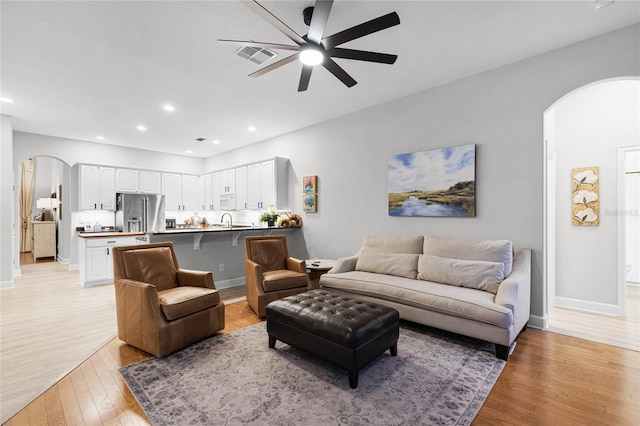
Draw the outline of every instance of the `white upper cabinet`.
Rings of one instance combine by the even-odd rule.
[[[116,192],[138,192],[139,188],[139,171],[132,169],[116,169]]]
[[[115,168],[87,165],[80,165],[79,170],[80,175],[79,180],[79,208],[82,210],[115,210]]]
[[[235,193],[236,177],[236,169],[230,169],[228,170],[224,170],[220,171],[220,183],[221,185],[220,190],[221,194],[230,193]]]
[[[283,158],[276,158],[258,163],[247,165],[247,209],[266,209],[269,205],[273,205],[277,209],[283,210],[288,208],[288,160]]]
[[[197,180],[197,176],[193,175],[185,175],[169,173],[162,173],[162,194],[165,195],[165,209],[171,211],[183,210],[196,211],[200,209],[198,202],[199,198],[197,194],[198,185]]]
[[[144,193],[153,194],[161,194],[161,173],[157,172],[141,170],[139,173],[139,188],[140,192]]]
[[[221,172],[217,171],[212,173],[211,193],[212,205],[212,210],[220,210],[221,208],[220,204],[221,186]]]
[[[165,197],[165,209],[170,211],[183,210],[182,205],[181,174],[166,173],[162,173],[162,193]]]
[[[141,193],[160,194],[161,190],[161,173],[159,172],[131,169],[116,169],[116,192]]]
[[[236,209],[241,210],[248,209],[248,170],[247,166],[236,167],[235,171],[236,181],[235,180],[236,188]]]
[[[198,187],[197,180],[197,176],[193,175],[182,175],[181,178],[182,200],[183,210],[196,211],[200,209],[198,201],[197,189]]]

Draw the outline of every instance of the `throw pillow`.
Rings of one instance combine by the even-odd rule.
[[[382,253],[372,252],[361,252],[358,258],[355,269],[358,271],[371,272],[403,277],[412,279],[416,279],[418,263],[418,254],[412,254]]]
[[[485,291],[496,294],[500,284],[504,278],[504,264],[500,262],[466,260],[447,258],[431,255],[420,255],[418,262],[418,279],[451,285],[472,288]]]

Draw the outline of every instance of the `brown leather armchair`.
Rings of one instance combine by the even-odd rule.
[[[310,288],[310,282],[307,275],[305,261],[289,257],[285,236],[265,236],[245,237],[245,266],[247,301],[255,313],[261,318],[266,316],[266,305],[272,301],[303,292]]]
[[[214,283],[212,273],[179,269],[178,262],[171,242],[115,247],[113,251],[114,261],[114,282],[116,297],[118,335],[120,339],[133,346],[158,357],[163,357],[214,334],[225,327],[224,307]]]

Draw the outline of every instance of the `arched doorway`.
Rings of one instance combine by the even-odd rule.
[[[47,213],[46,220],[53,220],[56,224],[56,237],[57,243],[55,260],[68,264],[71,257],[71,248],[72,236],[69,196],[71,177],[71,167],[63,161],[55,157],[47,156],[35,156],[30,159],[33,165],[33,181],[31,197],[31,221],[37,215],[41,213],[36,200],[48,199],[52,197],[56,199],[55,205]],[[19,188],[23,187],[22,183],[23,176],[20,176]],[[24,242],[20,241],[21,248],[25,246]],[[21,254],[21,259],[30,258]],[[21,241],[25,234],[21,234]]]
[[[544,114],[545,185],[544,242],[545,317],[552,321],[555,306],[578,311],[584,311],[603,316],[624,316],[626,298],[625,267],[628,262],[625,228],[625,198],[625,162],[619,159],[625,152],[640,149],[638,142],[640,138],[639,108],[640,102],[640,80],[635,78],[602,81],[577,89],[558,100]],[[577,226],[573,223],[571,171],[584,167],[598,167],[598,226]],[[547,324],[551,331],[558,324]]]

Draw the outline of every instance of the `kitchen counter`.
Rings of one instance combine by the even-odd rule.
[[[107,231],[91,231],[85,232],[79,231],[77,235],[81,238],[100,238],[119,237],[138,236],[142,236],[146,234],[143,232],[129,232]]]
[[[267,231],[271,230],[292,229],[297,229],[295,228],[280,228],[274,227],[270,228],[266,227],[255,227],[243,225],[235,225],[231,228],[224,226],[210,226],[206,228],[181,228],[167,229],[163,231],[152,232],[153,235],[174,234],[183,234],[209,232],[227,232],[231,231],[235,232],[242,231]]]

